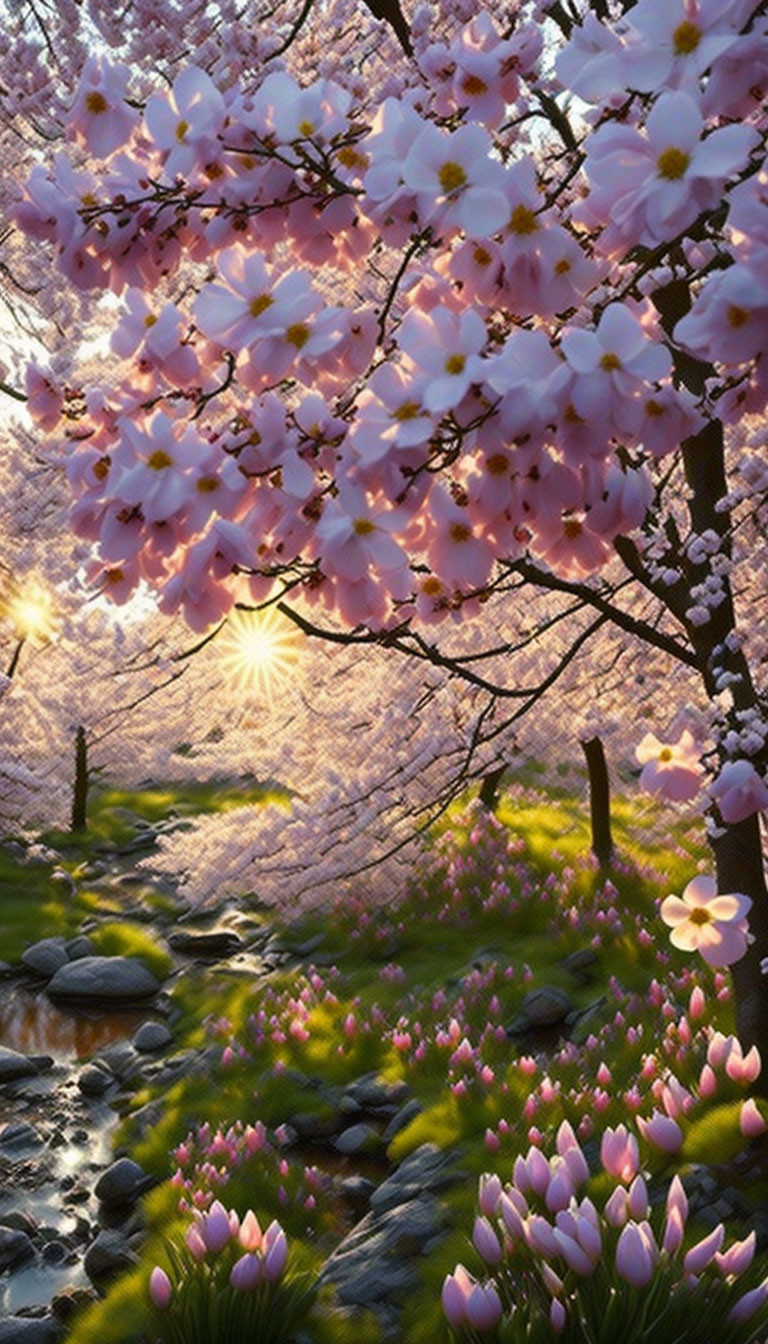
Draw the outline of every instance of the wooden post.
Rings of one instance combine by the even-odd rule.
[[[507,765],[502,765],[490,771],[483,777],[479,794],[479,799],[482,804],[491,811],[495,812],[499,801],[499,785]]]
[[[588,769],[591,827],[591,847],[601,868],[606,866],[611,862],[613,855],[613,845],[611,831],[610,804],[610,785],[604,749],[601,739],[597,736],[581,743]]]

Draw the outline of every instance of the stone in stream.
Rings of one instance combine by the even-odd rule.
[[[47,987],[48,994],[54,998],[97,999],[101,1002],[128,1001],[150,997],[160,989],[160,983],[140,959],[126,956],[86,956],[66,964],[56,972]]]
[[[153,1053],[164,1049],[172,1043],[172,1035],[167,1026],[163,1023],[150,1020],[142,1024],[135,1033],[132,1039],[132,1045],[138,1051],[144,1053]]]
[[[95,1187],[95,1193],[100,1202],[109,1208],[116,1207],[127,1207],[133,1205],[148,1188],[154,1184],[154,1180],[137,1163],[126,1157],[117,1160],[102,1173]]]
[[[39,1072],[37,1065],[27,1056],[9,1048],[0,1046],[0,1084],[35,1075]]]
[[[36,1318],[13,1316],[0,1321],[0,1344],[54,1344],[62,1338],[62,1328],[58,1321],[49,1316]]]
[[[69,961],[79,960],[84,957],[96,954],[96,947],[92,939],[88,936],[84,934],[79,934],[65,943],[65,950]]]
[[[0,1272],[9,1269],[34,1255],[34,1248],[30,1237],[23,1231],[4,1227],[0,1227]]]
[[[207,931],[175,930],[168,935],[169,946],[175,951],[186,955],[210,958],[227,957],[244,946],[240,935],[230,929],[220,929]]]
[[[64,937],[51,937],[37,941],[22,952],[21,960],[23,965],[35,974],[45,978],[50,978],[59,968],[67,963],[68,959]]]
[[[81,1092],[86,1096],[101,1097],[114,1084],[115,1080],[113,1075],[104,1068],[92,1063],[85,1066],[78,1077],[78,1086]]]
[[[84,1261],[85,1271],[91,1281],[96,1283],[138,1263],[138,1257],[123,1234],[115,1229],[105,1229],[100,1231],[87,1250]]]
[[[38,1131],[28,1122],[20,1121],[15,1122],[10,1121],[0,1126],[0,1148],[15,1148],[41,1144],[43,1140]]]
[[[340,1153],[347,1155],[359,1153],[369,1153],[380,1149],[382,1145],[380,1133],[371,1125],[364,1123],[359,1123],[344,1129],[333,1141],[333,1147]]]

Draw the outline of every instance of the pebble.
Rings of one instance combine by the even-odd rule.
[[[135,1033],[132,1039],[132,1044],[135,1050],[144,1053],[153,1053],[164,1049],[172,1043],[173,1037],[167,1026],[163,1023],[150,1020],[142,1024]]]
[[[67,963],[68,957],[64,937],[52,937],[40,940],[24,950],[21,957],[22,964],[29,970],[40,977],[49,978],[62,966]]]
[[[113,1085],[114,1077],[104,1069],[95,1064],[91,1063],[82,1070],[78,1077],[78,1087],[85,1096],[102,1096]]]

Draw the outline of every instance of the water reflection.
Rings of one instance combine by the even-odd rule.
[[[44,993],[16,986],[0,1002],[0,1045],[28,1054],[47,1054],[57,1060],[86,1059],[111,1043],[128,1038],[149,1015],[146,1010],[139,1007],[101,1010],[93,1007],[75,1006],[60,1007],[51,1002]]]
[[[47,1305],[55,1294],[66,1286],[77,1287],[88,1283],[82,1263],[70,1264],[45,1264],[30,1262],[15,1269],[12,1275],[0,1277],[0,1320],[25,1308]]]

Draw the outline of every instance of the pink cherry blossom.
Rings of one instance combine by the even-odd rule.
[[[743,759],[724,763],[716,779],[709,785],[708,792],[715,801],[724,821],[728,823],[736,823],[768,807],[768,786],[750,762]]]
[[[145,122],[156,147],[164,155],[164,172],[170,178],[189,172],[196,163],[201,145],[219,130],[226,114],[224,100],[208,74],[195,66],[187,66],[178,74],[168,95],[153,94],[145,107]]]
[[[673,945],[686,951],[698,950],[711,966],[724,966],[740,959],[746,952],[748,937],[746,918],[753,902],[742,894],[719,895],[715,879],[706,875],[698,875],[685,887],[681,898],[670,894],[661,904],[661,918],[673,929],[670,938]]]
[[[421,224],[432,224],[441,229],[460,229],[473,238],[483,238],[496,233],[507,221],[509,210],[504,190],[505,174],[502,164],[489,155],[490,137],[484,129],[476,124],[463,126],[451,133],[445,133],[432,124],[426,124],[409,149],[402,164],[402,181],[415,195]]]
[[[130,72],[127,66],[110,62],[100,55],[87,58],[69,116],[71,129],[93,154],[100,158],[107,158],[128,142],[138,122],[138,112],[126,102],[127,89]]]
[[[666,743],[661,741],[652,733],[647,733],[635,749],[635,755],[643,767],[640,776],[640,786],[651,793],[677,802],[688,801],[695,797],[699,791],[703,772],[699,758],[699,749],[690,730],[684,729],[677,741]]]

